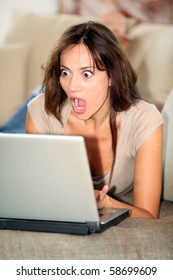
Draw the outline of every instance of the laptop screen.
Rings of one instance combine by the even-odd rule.
[[[85,145],[84,138],[80,136],[44,135],[18,134],[0,134],[0,217],[7,218],[58,220],[61,221],[75,221],[79,222],[92,221],[98,221],[99,218],[94,195],[93,188]]]

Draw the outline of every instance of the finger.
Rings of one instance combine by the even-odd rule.
[[[110,186],[106,185],[101,189],[100,193],[99,197],[100,195],[100,200],[102,200],[106,195],[109,189],[109,187]]]

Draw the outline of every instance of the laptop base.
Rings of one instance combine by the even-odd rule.
[[[0,218],[0,229],[11,230],[33,231],[40,232],[64,233],[80,235],[86,235],[94,233],[98,233],[102,232],[111,226],[113,226],[117,224],[129,216],[129,210],[127,210],[121,215],[110,221],[106,223],[94,222],[79,223],[75,222],[71,222],[51,221],[47,221],[24,219],[16,219]]]

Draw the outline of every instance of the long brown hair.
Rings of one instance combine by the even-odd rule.
[[[45,74],[42,87],[43,92],[45,92],[45,106],[46,112],[53,114],[62,124],[61,115],[61,111],[67,96],[60,84],[60,77],[61,73],[60,68],[60,58],[63,51],[68,47],[80,44],[84,44],[91,54],[95,66],[100,70],[106,70],[108,75],[111,79],[110,94],[111,105],[110,118],[110,126],[112,137],[112,146],[113,152],[115,155],[116,140],[117,135],[116,131],[115,116],[116,112],[120,112],[129,109],[131,105],[135,104],[138,99],[140,98],[136,88],[137,77],[130,64],[125,53],[122,48],[118,40],[111,30],[110,30],[104,25],[96,22],[88,21],[90,22],[81,23],[70,27],[62,36],[57,47],[53,51],[45,69]]]

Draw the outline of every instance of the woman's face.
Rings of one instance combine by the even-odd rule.
[[[60,82],[61,86],[66,93],[72,105],[73,112],[77,118],[84,120],[90,119],[91,117],[95,116],[97,112],[104,110],[105,106],[110,107],[109,102],[105,102],[109,99],[108,96],[108,89],[110,82],[109,78],[106,71],[101,71],[96,68],[93,63],[92,57],[88,50],[83,44],[80,44],[75,46],[71,46],[65,49],[61,55],[60,62],[60,67],[61,71]]]

